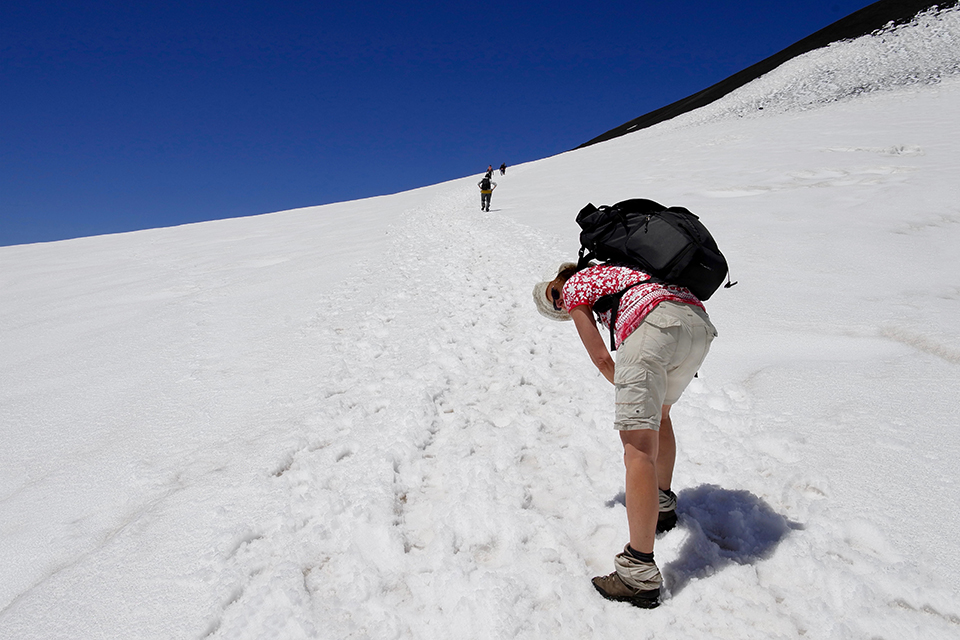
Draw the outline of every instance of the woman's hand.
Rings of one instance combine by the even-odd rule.
[[[614,383],[615,362],[608,349],[599,331],[590,305],[580,305],[570,310],[569,314],[573,320],[581,340],[594,364],[610,383]]]

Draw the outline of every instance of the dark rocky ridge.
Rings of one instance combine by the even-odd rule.
[[[890,23],[899,24],[909,22],[918,14],[932,7],[947,8],[957,5],[960,0],[880,0],[837,21],[773,55],[697,93],[639,117],[606,132],[582,144],[577,149],[616,138],[631,132],[646,128],[709,104],[767,73],[789,60],[795,57],[838,41],[857,38],[875,31]]]

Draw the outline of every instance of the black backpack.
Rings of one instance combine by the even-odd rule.
[[[481,182],[481,189],[484,190],[490,190],[491,188],[491,182],[488,177],[487,179],[486,176]]]
[[[727,263],[712,236],[696,215],[682,207],[666,207],[648,199],[631,199],[609,206],[596,207],[589,203],[580,211],[576,219],[581,229],[578,267],[584,268],[594,259],[605,263],[638,268],[652,276],[654,281],[686,287],[701,301],[709,299],[727,278],[726,289],[737,284],[729,281]],[[595,312],[611,310],[611,342],[620,299],[626,290],[600,298],[594,305]]]

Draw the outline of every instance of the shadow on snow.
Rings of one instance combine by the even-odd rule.
[[[688,537],[680,551],[677,559],[662,567],[662,572],[672,594],[677,594],[693,580],[710,576],[733,564],[743,565],[755,563],[771,556],[779,543],[793,530],[802,529],[802,525],[791,522],[776,512],[760,498],[745,490],[729,490],[713,485],[702,485],[695,488],[682,490],[678,495],[678,525],[687,530]],[[622,492],[607,503],[608,508],[626,502]]]

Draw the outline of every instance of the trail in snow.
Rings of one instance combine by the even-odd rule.
[[[525,290],[546,251],[537,235],[496,215],[469,211],[462,203],[474,200],[459,190],[424,209],[408,212],[391,231],[395,244],[380,269],[363,274],[334,296],[315,321],[317,363],[326,373],[317,390],[326,397],[309,443],[278,463],[275,480],[290,493],[290,503],[269,532],[238,549],[237,562],[259,566],[264,553],[290,565],[288,590],[298,593],[297,606],[321,608],[312,615],[290,615],[287,602],[270,604],[275,576],[261,584],[254,578],[226,612],[218,635],[232,638],[253,626],[298,625],[304,620],[333,618],[346,627],[406,636],[462,633],[471,618],[477,633],[506,631],[484,613],[499,608],[505,585],[512,584],[508,598],[517,603],[527,600],[526,586],[542,591],[542,576],[529,575],[526,560],[507,570],[511,558],[553,556],[560,567],[572,562],[578,576],[586,571],[579,556],[562,561],[557,550],[571,533],[546,523],[565,517],[564,499],[576,499],[598,473],[583,471],[610,463],[609,454],[586,460],[577,440],[600,438],[598,430],[584,431],[577,406],[581,390],[570,385],[565,399],[550,391],[554,403],[547,403],[543,394],[567,376],[553,374],[582,365],[563,342],[533,326]],[[522,607],[558,611],[562,605],[555,592],[565,581],[553,580],[545,594]],[[558,485],[545,491],[541,480],[546,469]],[[603,493],[609,501],[617,491],[615,484]],[[516,416],[515,406],[529,407],[525,414]],[[585,521],[587,533],[597,526]]]

